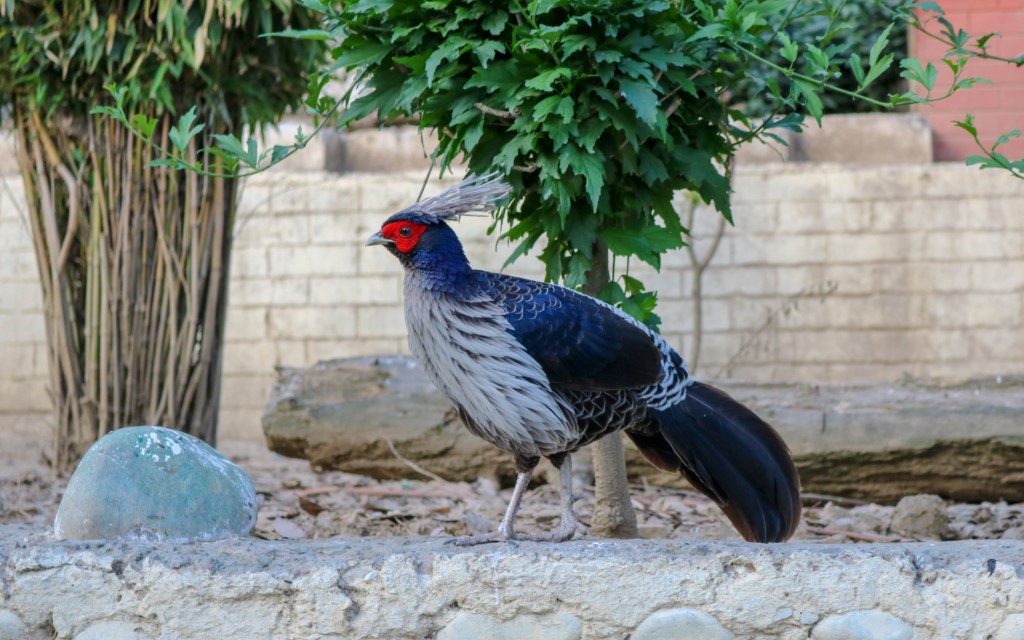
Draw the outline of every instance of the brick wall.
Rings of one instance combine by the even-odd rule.
[[[735,228],[729,228],[705,276],[704,335],[700,368],[704,376],[727,375],[745,379],[820,382],[885,381],[903,377],[956,378],[1024,372],[1024,181],[956,165],[867,168],[799,164],[739,168],[736,177]],[[307,365],[326,358],[407,351],[401,307],[401,273],[397,261],[384,250],[361,245],[386,217],[416,199],[421,173],[391,175],[271,174],[250,180],[244,188],[233,262],[222,415],[224,437],[258,437],[259,417],[277,367]],[[18,214],[20,180],[10,175],[0,189],[0,429],[36,430],[49,421],[43,324],[29,235]],[[685,353],[692,340],[691,279],[684,250],[668,256],[659,275],[646,268],[634,272],[660,292],[664,334]],[[466,218],[458,226],[471,260],[479,268],[498,269],[510,249],[485,237],[486,219]],[[698,250],[706,251],[715,214],[702,211],[695,229]],[[540,262],[526,257],[509,271],[539,278]]]
[[[968,64],[966,76],[990,79],[992,84],[980,84],[933,105],[917,108],[929,120],[934,132],[935,160],[960,160],[980,152],[968,134],[954,126],[952,120],[962,120],[966,113],[974,114],[981,141],[988,147],[1001,135],[1010,131],[1024,129],[1024,69],[1002,62],[974,59]],[[941,0],[941,4],[947,17],[956,28],[965,30],[975,38],[991,33],[1002,34],[989,40],[989,52],[998,57],[1013,58],[1024,54],[1024,0]],[[940,95],[948,89],[951,77],[949,70],[940,60],[946,52],[941,43],[912,31],[910,35],[910,55],[935,64],[940,73],[935,93]],[[1001,153],[1015,159],[1024,156],[1024,139],[1018,139],[998,149]],[[937,34],[942,27],[934,22],[928,28]]]

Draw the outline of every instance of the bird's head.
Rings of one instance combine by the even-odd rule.
[[[367,241],[367,246],[382,245],[399,258],[405,268],[432,269],[442,267],[457,268],[463,265],[468,269],[468,263],[457,238],[446,222],[477,212],[491,212],[510,191],[508,184],[496,173],[483,176],[473,176],[433,197],[413,205],[387,219],[379,232],[373,234]]]

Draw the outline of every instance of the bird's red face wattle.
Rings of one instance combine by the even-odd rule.
[[[399,220],[385,225],[380,232],[383,237],[393,241],[396,249],[402,253],[407,253],[412,250],[416,246],[427,227],[421,224]]]

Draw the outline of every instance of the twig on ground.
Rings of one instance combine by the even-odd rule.
[[[447,484],[451,484],[450,482],[439,476],[431,472],[424,469],[415,463],[403,457],[394,446],[390,438],[386,438],[385,441],[393,455],[401,462],[418,473],[439,482]]]
[[[806,530],[813,534],[826,536],[835,535],[841,535],[853,540],[869,542],[883,543],[900,542],[900,538],[864,532],[857,532],[846,530],[823,527],[814,527],[808,526]]]
[[[335,492],[340,492],[360,495],[417,497],[430,498],[451,498],[462,499],[468,497],[463,491],[437,491],[407,490],[399,488],[366,487],[324,486],[291,490],[292,494],[303,497],[329,494]],[[458,487],[455,483],[447,483],[451,486]]]
[[[836,504],[842,504],[861,505],[870,504],[868,501],[852,498],[812,492],[801,492],[801,499],[804,503],[822,501],[832,502]]]

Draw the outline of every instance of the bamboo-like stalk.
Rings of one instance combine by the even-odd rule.
[[[236,186],[234,181],[202,177],[148,165],[153,152],[113,120],[89,121],[81,127],[48,128],[41,113],[16,113],[19,157],[26,186],[30,222],[45,306],[51,392],[57,418],[53,458],[57,469],[67,471],[93,440],[114,429],[134,424],[159,424],[183,430],[213,443],[216,437],[228,280]],[[161,143],[168,146],[171,117],[164,115],[157,130]],[[185,155],[194,163],[208,140],[193,140]],[[204,135],[231,130],[210,115]]]

